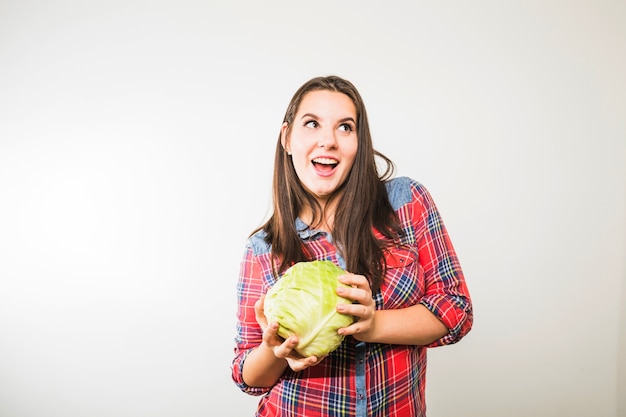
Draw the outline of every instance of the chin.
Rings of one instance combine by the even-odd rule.
[[[331,195],[338,189],[339,185],[335,183],[331,184],[325,183],[327,184],[321,184],[314,184],[306,185],[305,183],[305,188],[312,194],[317,197],[321,199],[327,198]]]
[[[313,194],[317,197],[323,199],[327,198],[331,195],[336,191],[336,187],[335,187],[331,189],[324,188],[326,189],[320,189],[312,191]]]

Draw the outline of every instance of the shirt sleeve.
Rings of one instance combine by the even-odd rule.
[[[421,303],[444,323],[449,330],[447,335],[427,346],[434,347],[456,343],[470,331],[473,323],[472,303],[461,266],[440,214],[429,192],[421,184],[414,182],[412,188],[411,212],[418,246],[419,260],[424,270],[425,290]]]
[[[268,392],[271,388],[264,388],[250,387],[244,382],[242,374],[244,362],[250,351],[262,343],[262,331],[256,320],[254,305],[263,293],[262,274],[262,269],[250,245],[247,245],[241,264],[237,287],[237,299],[238,303],[234,358],[231,365],[232,378],[236,385],[244,392],[251,395],[261,395]]]

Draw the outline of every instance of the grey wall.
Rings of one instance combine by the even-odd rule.
[[[619,341],[617,359],[617,411],[617,415],[620,416],[626,415],[626,387],[626,267],[625,265],[622,277],[622,293],[621,310],[619,330]],[[626,265],[626,250],[625,249],[622,260],[623,259],[622,263]]]
[[[399,174],[414,177],[431,189],[463,263],[475,305],[475,328],[460,344],[429,351],[428,390],[429,416],[620,416],[626,412],[625,328],[626,98],[626,6],[621,1],[465,2],[317,2],[306,7],[289,2],[0,1],[0,414],[4,417],[48,416],[81,417],[252,415],[257,399],[240,393],[230,380],[235,308],[235,283],[245,238],[268,214],[273,151],[285,107],[295,89],[311,76],[335,73],[354,81],[366,101],[376,147],[396,161]]]

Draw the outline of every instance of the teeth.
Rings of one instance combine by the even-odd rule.
[[[336,165],[337,163],[337,161],[333,159],[327,158],[317,158],[312,161],[319,164],[332,165]]]

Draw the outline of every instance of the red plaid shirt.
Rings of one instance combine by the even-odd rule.
[[[473,318],[471,301],[460,265],[439,213],[430,195],[423,185],[406,177],[389,180],[387,187],[390,200],[399,217],[404,233],[402,245],[391,251],[386,258],[387,272],[380,292],[374,296],[377,309],[398,309],[422,303],[449,328],[449,334],[427,346],[396,345],[359,342],[347,336],[341,346],[318,365],[296,373],[288,369],[272,388],[255,388],[246,385],[242,378],[242,370],[247,354],[262,342],[262,332],[255,318],[254,303],[275,283],[269,246],[264,242],[262,231],[250,238],[246,246],[237,287],[238,301],[237,324],[232,372],[233,381],[245,392],[252,395],[264,395],[259,402],[256,416],[304,416],[308,417],[347,416],[361,416],[398,417],[425,416],[425,402],[426,348],[455,343],[471,330]],[[341,258],[327,233],[310,229],[298,219],[297,225],[301,238],[309,253],[315,254],[315,258],[330,260],[345,269],[345,261]]]

